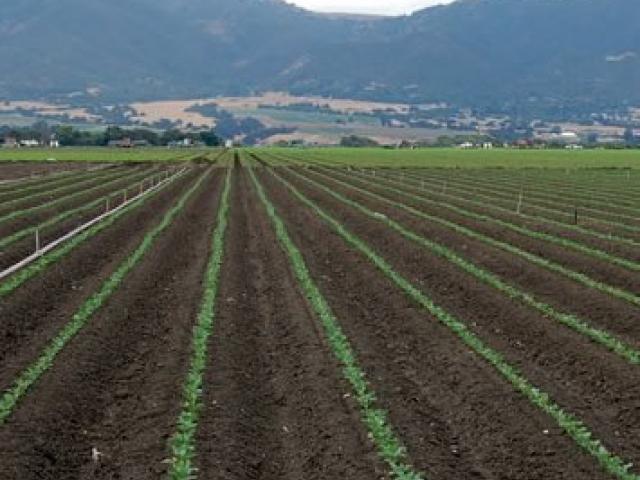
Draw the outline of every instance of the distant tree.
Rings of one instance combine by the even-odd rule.
[[[590,145],[594,145],[598,143],[599,137],[598,133],[592,132],[587,135],[587,143]]]
[[[216,135],[215,131],[213,130],[204,131],[199,133],[199,137],[200,141],[204,142],[208,146],[218,146],[222,145],[222,139]]]
[[[625,129],[624,136],[624,140],[627,145],[631,145],[635,144],[637,140],[634,134],[634,130],[630,127]]]
[[[374,147],[379,146],[379,143],[372,139],[365,137],[358,136],[354,135],[350,135],[341,139],[340,145],[344,147],[354,147],[358,148],[365,147]]]

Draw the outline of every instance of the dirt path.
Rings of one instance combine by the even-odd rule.
[[[244,172],[236,171],[226,255],[223,267],[215,332],[211,344],[201,424],[197,438],[199,478],[234,480],[257,479],[269,480],[330,479],[383,479],[385,470],[367,438],[355,406],[345,395],[349,390],[333,360],[316,323],[288,268],[288,261],[280,249],[267,217]]]
[[[579,480],[608,478],[593,459],[581,451],[553,422],[512,389],[490,366],[479,360],[449,331],[410,301],[363,257],[346,246],[344,242],[298,203],[267,174],[260,174],[281,215],[285,218],[294,240],[301,247],[311,271],[341,321],[382,404],[390,413],[391,422],[407,445],[412,463],[432,478],[546,480],[553,478]],[[400,254],[400,245],[394,243],[395,255]]]

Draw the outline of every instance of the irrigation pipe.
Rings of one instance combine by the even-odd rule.
[[[145,190],[116,207],[81,225],[75,229],[54,241],[39,249],[31,255],[19,262],[1,272],[0,273],[0,281],[22,269],[68,240],[72,238],[96,224],[125,208],[130,204],[152,192],[161,188],[167,183],[171,181],[175,178],[185,173],[187,169],[183,168],[172,176],[165,179]]]

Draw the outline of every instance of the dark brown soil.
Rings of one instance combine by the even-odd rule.
[[[476,280],[445,260],[433,255],[392,231],[381,222],[375,222],[334,200],[326,194],[308,188],[300,181],[293,182],[321,204],[352,231],[363,238],[391,263],[395,269],[423,289],[437,303],[472,327],[474,331],[494,349],[503,353],[509,362],[515,365],[534,383],[549,393],[561,404],[584,419],[599,438],[630,461],[640,461],[640,410],[637,400],[640,396],[640,373],[639,369],[578,334],[537,313],[508,300],[504,295]],[[400,219],[395,212],[384,208],[377,202],[367,202],[370,208]],[[405,214],[400,220],[412,229],[418,227],[419,222]],[[450,246],[455,241],[451,237],[445,244]]]
[[[56,332],[65,324],[82,303],[115,269],[124,258],[138,245],[146,231],[160,220],[165,212],[198,173],[194,172],[176,181],[151,198],[142,206],[128,213],[114,224],[88,241],[81,244],[60,261],[29,281],[0,301],[0,389],[6,389],[17,373],[33,361]]]
[[[583,480],[607,477],[593,459],[581,451],[553,422],[512,389],[495,370],[472,354],[453,334],[410,301],[362,256],[351,249],[314,216],[300,206],[278,183],[265,173],[260,175],[288,224],[295,242],[301,246],[311,271],[354,345],[361,362],[400,436],[406,442],[412,462],[432,478],[497,479],[502,478],[530,480],[556,478]],[[400,245],[396,243],[394,252],[401,255]],[[460,288],[449,292],[453,296],[460,294]]]
[[[170,454],[168,446],[181,407],[183,383],[189,367],[192,333],[203,292],[202,277],[207,261],[225,170],[217,167],[122,285],[56,359],[53,366],[26,395],[0,431],[0,480],[165,479]],[[225,251],[196,445],[198,478],[215,480],[388,479],[388,469],[376,452],[319,322],[301,291],[246,171],[236,162]],[[500,374],[415,303],[262,168],[255,169],[342,327],[395,432],[406,446],[411,464],[431,479],[492,480],[607,480],[611,478],[548,417],[512,388]],[[621,359],[564,327],[512,301],[373,220],[281,170],[287,178],[370,245],[438,304],[470,325],[475,333],[563,406],[583,419],[598,438],[628,461],[640,464],[640,373]],[[29,365],[78,308],[118,266],[205,168],[195,169],[2,300],[0,304],[0,391],[6,390],[18,373]],[[637,309],[475,241],[314,176],[318,180],[427,237],[443,243],[497,275],[565,311],[574,312],[640,347]],[[558,249],[562,261],[589,271],[604,270]],[[618,270],[609,272],[616,281],[627,282]]]
[[[380,479],[387,478],[362,425],[355,405],[346,395],[351,389],[341,378],[341,374],[317,324],[287,267],[288,262],[280,248],[259,200],[252,190],[246,174],[237,170],[235,176],[230,228],[222,274],[218,311],[205,386],[204,407],[197,441],[200,478],[237,480],[252,479]]]
[[[94,172],[89,173],[84,170],[76,170],[78,171],[64,172],[59,175],[53,175],[41,178],[36,177],[36,180],[5,184],[0,183],[0,202],[16,199],[33,195],[65,185],[70,184],[79,179],[86,178]]]
[[[158,479],[167,470],[167,440],[174,430],[181,403],[179,399],[190,357],[191,335],[202,292],[201,280],[208,257],[209,246],[220,194],[222,174],[210,176],[168,230],[161,235],[152,249],[103,308],[65,349],[56,362],[21,405],[0,433],[0,442],[3,446],[1,466],[19,479]],[[97,462],[92,457],[93,447],[101,454]]]
[[[108,169],[89,174],[84,173],[81,177],[66,179],[65,183],[60,185],[55,185],[50,189],[45,190],[38,193],[30,193],[24,194],[19,191],[14,193],[11,197],[0,203],[0,216],[14,211],[27,209],[47,204],[49,202],[75,194],[95,187],[118,178],[124,177],[140,168],[128,165]]]
[[[432,200],[440,200],[463,208],[473,212],[510,222],[534,230],[573,240],[592,247],[626,258],[636,261],[640,261],[640,253],[637,248],[623,243],[597,238],[591,235],[574,231],[560,226],[547,223],[539,219],[530,219],[522,217],[515,212],[517,200],[507,207],[512,209],[512,213],[495,210],[487,206],[480,206],[468,203],[467,199],[479,201],[473,198],[473,190],[471,186],[468,193],[451,192],[456,198],[442,196],[432,188],[421,190],[414,189],[414,183],[407,183],[408,191],[422,195]],[[632,238],[633,234],[623,232],[623,236]],[[567,223],[568,218],[562,218],[562,222]],[[588,228],[587,224],[582,227]]]
[[[505,219],[504,214],[490,208],[480,208],[476,205],[469,204],[464,200],[472,200],[490,203],[503,208],[511,209],[515,212],[518,201],[518,193],[514,194],[511,200],[493,197],[490,201],[485,198],[487,194],[483,192],[484,197],[477,197],[473,186],[463,185],[457,185],[456,190],[450,189],[455,183],[451,184],[446,196],[441,194],[444,187],[444,180],[426,179],[424,191],[422,188],[421,181],[412,176],[403,180],[394,174],[381,174],[378,178],[388,177],[396,181],[400,180],[409,189],[416,193],[456,205],[469,210]],[[594,231],[606,234],[613,234],[640,241],[640,233],[632,231],[594,219],[584,217],[591,213],[580,209],[580,203],[567,201],[564,205],[554,205],[556,211],[542,210],[526,200],[526,196],[522,208],[522,213],[536,217],[546,218],[565,223],[573,222],[574,210],[578,205],[579,225]],[[624,256],[629,254],[633,255],[633,251],[626,250],[622,247],[607,247],[603,241],[590,236],[577,234],[566,230],[564,234],[570,238],[583,238],[589,243],[594,241],[593,245],[606,250],[621,248],[618,254]],[[513,215],[505,215],[516,223],[522,222],[521,216]],[[629,223],[624,219],[616,219],[613,215],[610,219],[624,224]],[[612,212],[616,211],[616,206],[612,204],[609,208]],[[553,229],[557,232],[557,227],[545,227]],[[638,258],[636,251],[634,256],[628,258]],[[536,222],[528,222],[535,226]],[[606,220],[606,216],[600,216]]]
[[[22,230],[44,222],[60,214],[72,209],[80,207],[98,198],[127,189],[130,198],[139,193],[139,182],[132,183],[131,179],[133,175],[147,172],[148,177],[159,170],[145,170],[128,173],[121,179],[109,185],[92,192],[43,211],[17,219],[0,226],[0,239],[11,235]],[[106,203],[76,214],[63,221],[39,231],[41,246],[53,241],[77,227],[103,213],[106,208]],[[34,252],[35,246],[35,235],[29,236],[5,248],[0,250],[0,269],[11,266]],[[124,201],[124,195],[116,197],[110,201],[110,208],[115,208]]]
[[[49,174],[56,173],[63,171],[80,170],[86,170],[87,165],[81,162],[57,162],[53,163],[33,162],[0,162],[0,181],[8,180],[23,179],[34,176],[45,177]]]
[[[534,265],[521,258],[457,233],[438,224],[421,219],[409,214],[405,214],[399,209],[381,205],[377,210],[393,212],[393,215],[402,215],[403,222],[409,222],[413,229],[425,237],[446,245],[464,257],[510,281],[524,290],[533,293],[547,303],[551,304],[564,311],[569,311],[587,319],[595,325],[611,331],[630,343],[640,347],[640,326],[637,320],[637,308],[626,302],[581,285],[563,276]],[[428,211],[424,205],[401,196],[381,190],[353,179],[353,184],[451,221],[457,222],[458,219],[448,215],[446,211]],[[589,274],[600,262],[584,258],[579,266],[582,271]],[[355,195],[358,200],[370,201],[367,196]],[[337,184],[329,182],[332,187],[344,192]],[[476,229],[471,224],[469,228]],[[624,272],[625,279],[628,274]]]

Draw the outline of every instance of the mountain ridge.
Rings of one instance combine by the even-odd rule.
[[[411,15],[370,20],[310,12],[278,0],[25,0],[4,8],[0,28],[0,57],[9,66],[0,78],[0,98],[48,98],[99,89],[104,101],[118,101],[223,95],[240,95],[267,90],[285,90],[294,93],[415,103],[441,101],[456,105],[498,110],[537,108],[542,104],[562,108],[586,109],[640,104],[640,94],[635,87],[640,79],[640,4],[630,0],[459,0],[451,4],[426,8]]]

